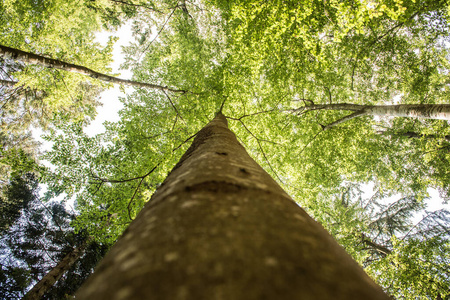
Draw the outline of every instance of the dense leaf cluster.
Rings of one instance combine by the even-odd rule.
[[[41,173],[41,180],[49,185],[49,197],[65,193],[66,200],[74,199],[78,216],[72,223],[80,232],[84,230],[98,241],[114,241],[137,214],[176,163],[194,135],[220,110],[227,116],[231,128],[248,151],[298,202],[327,227],[346,249],[394,296],[400,299],[447,297],[449,289],[448,270],[448,212],[432,212],[419,223],[411,221],[417,212],[423,211],[429,188],[438,189],[444,199],[448,199],[450,182],[450,128],[447,120],[396,118],[389,115],[348,118],[349,111],[326,109],[326,105],[349,103],[365,105],[414,104],[446,104],[449,98],[448,65],[449,14],[447,4],[443,1],[262,1],[258,0],[226,1],[96,1],[81,2],[88,8],[76,9],[64,3],[41,6],[35,16],[32,9],[18,23],[18,34],[13,33],[0,42],[107,72],[110,45],[103,49],[92,43],[92,32],[103,23],[117,24],[124,18],[132,18],[132,33],[135,40],[125,49],[126,61],[124,66],[132,70],[134,80],[170,87],[187,92],[173,93],[161,90],[136,89],[124,98],[119,122],[106,124],[106,133],[91,137],[82,130],[92,111],[84,112],[78,119],[59,113],[46,139],[55,143],[53,149],[43,157],[55,166]],[[5,59],[4,68],[15,68],[14,78],[27,85],[20,91],[40,103],[41,95],[53,105],[70,103],[74,93],[85,101],[95,98],[95,91],[80,88],[81,77],[54,70],[13,64]],[[50,8],[58,12],[76,14],[67,28],[45,27],[53,18],[46,15]],[[364,199],[360,190],[364,184],[371,184],[378,193],[370,199]],[[0,9],[7,16],[17,14],[22,6],[6,5]],[[323,109],[307,109],[315,105],[323,105]],[[2,87],[4,94],[16,92]],[[55,86],[45,90],[49,81]],[[57,36],[64,33],[68,40]]]

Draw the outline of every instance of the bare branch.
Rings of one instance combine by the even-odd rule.
[[[356,118],[368,114],[364,111],[359,111],[345,117],[331,123],[327,125],[321,125],[321,126],[324,131],[329,129],[332,127],[345,122],[354,118]]]
[[[178,110],[175,106],[173,102],[169,96],[164,90],[163,92],[168,99],[171,105],[175,111],[177,115],[180,119],[184,121],[184,120]]]
[[[284,182],[275,171],[269,161],[264,151],[260,142],[260,139],[255,136],[246,126],[243,122],[242,120],[238,120],[246,130],[248,132],[249,132],[252,137],[255,138],[258,144],[260,150],[271,171],[275,174],[279,181],[284,184]]]

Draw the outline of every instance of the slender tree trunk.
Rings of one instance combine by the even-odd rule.
[[[51,270],[37,283],[33,287],[32,289],[27,292],[23,299],[26,300],[36,300],[41,299],[44,294],[50,290],[50,289],[64,274],[84,253],[86,248],[89,243],[90,239],[87,239],[83,244],[77,247],[70,252]]]
[[[370,115],[382,117],[407,117],[433,119],[450,120],[450,104],[412,104],[390,105],[363,105],[347,103],[339,103],[335,104],[328,104],[318,105],[314,104],[291,110],[291,111],[298,112],[321,110],[342,110],[353,111],[355,112],[347,116],[322,127],[325,130],[354,118],[366,115]]]
[[[226,118],[220,113],[198,133],[193,143],[151,199],[77,294],[77,299],[165,299],[231,299],[235,300],[268,299],[389,299],[382,291],[320,225],[307,215],[257,163],[250,157],[227,126]]]
[[[54,59],[49,58],[32,53],[0,45],[0,56],[22,61],[26,63],[38,65],[49,68],[53,68],[86,75],[103,81],[117,84],[121,84],[143,88],[148,88],[172,92],[184,93],[187,91],[174,89],[164,86],[152,84],[117,78],[115,77],[97,72],[83,66],[73,64]]]
[[[374,106],[363,109],[367,114],[385,117],[386,116],[411,117],[416,118],[437,119],[446,120],[450,120],[450,104],[421,104],[413,105],[406,104],[402,105],[390,105]]]

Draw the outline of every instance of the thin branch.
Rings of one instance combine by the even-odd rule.
[[[56,262],[54,258],[53,260],[53,258],[47,251],[47,250],[40,239],[39,238],[37,239],[38,243],[42,246],[42,249],[47,255],[54,263],[57,263],[57,260]]]
[[[429,217],[435,214],[437,212],[427,212],[427,215],[424,217],[411,228],[405,235],[406,236],[403,236],[401,240],[403,241],[404,239],[408,237],[411,232],[420,224]]]
[[[356,112],[331,123],[327,125],[322,125],[320,124],[323,130],[324,131],[329,129],[332,127],[345,122],[354,118],[356,118],[368,114],[364,111],[358,111]]]
[[[139,183],[135,190],[133,195],[129,201],[127,208],[128,212],[128,215],[131,221],[132,220],[134,219],[131,217],[131,207],[130,207],[137,193],[137,192],[139,189],[144,179],[143,177],[139,182]]]
[[[132,220],[134,219],[131,216],[131,205],[142,183],[146,177],[156,170],[156,168],[163,162],[160,162],[152,168],[148,173],[141,177],[139,182],[135,190],[133,195],[129,201],[128,206],[127,204],[128,215],[131,221]]]
[[[146,5],[131,3],[125,1],[117,0],[110,0],[110,1],[121,4],[126,5],[142,8],[144,8],[158,13],[162,14],[162,12],[154,8],[146,6]]]
[[[96,176],[91,170],[90,172],[92,177],[102,182],[115,183],[121,183],[128,182],[140,179],[143,179],[151,174],[161,163],[160,161],[153,169],[152,169],[147,173],[144,175],[132,178],[127,179],[123,179],[119,180],[102,178],[98,176]]]
[[[424,152],[421,154],[422,156],[429,153],[436,152],[437,152],[444,149],[450,149],[450,145],[446,146],[435,149]]]
[[[169,15],[168,17],[160,29],[157,33],[156,35],[150,42],[147,46],[141,53],[137,59],[138,62],[140,62],[142,55],[142,54],[146,53],[149,48],[152,44],[158,37],[164,28],[165,26],[172,16],[177,8],[179,7],[177,6],[176,6]]]
[[[50,58],[36,54],[0,45],[0,56],[22,61],[29,64],[39,65],[39,66],[67,71],[82,74],[103,81],[112,83],[132,86],[136,87],[145,88],[181,93],[185,93],[188,91],[174,89],[164,86],[153,84],[118,78],[106,74],[100,73],[86,67]]]
[[[174,152],[180,148],[186,143],[193,138],[198,134],[198,132],[194,134],[189,137],[185,140],[178,146],[171,151]]]
[[[171,105],[175,111],[177,115],[177,117],[178,115],[180,119],[184,121],[184,120],[178,110],[175,106],[173,102],[169,96],[164,90],[163,92],[168,99]]]
[[[227,116],[226,118],[231,120],[240,121],[244,118],[257,115],[261,114],[268,113],[275,111],[277,109],[269,109],[271,110],[262,111],[254,113],[249,114],[245,114],[238,118],[229,117]]]
[[[301,150],[298,154],[298,155],[302,154],[307,147],[311,144],[311,142],[315,140],[319,134],[323,132],[323,131],[324,130],[320,131],[311,138],[307,143]]]
[[[252,137],[256,139],[257,142],[262,154],[270,169],[276,176],[280,182],[284,184],[284,181],[282,180],[281,179],[272,167],[263,149],[259,139],[249,130],[243,122],[242,120],[238,120],[246,130],[247,131],[249,132]]]
[[[19,82],[17,81],[13,81],[0,79],[0,85],[3,86],[12,87]]]

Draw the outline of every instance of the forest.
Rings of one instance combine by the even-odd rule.
[[[273,1],[253,0],[3,0],[0,4],[0,189],[0,299],[70,299],[93,271],[97,264],[138,216],[143,207],[157,206],[157,194],[167,189],[166,177],[178,170],[209,125],[221,117],[253,160],[273,178],[286,194],[326,229],[391,299],[450,299],[450,212],[446,209],[450,195],[450,5],[444,0],[277,0]],[[117,122],[105,122],[105,131],[92,136],[85,130],[96,117],[100,105],[108,106],[108,100],[100,101],[101,94],[116,85],[125,93]],[[121,69],[132,72],[131,80],[122,78],[111,69],[116,30],[128,25],[131,42],[121,50],[124,60]],[[191,209],[194,220],[203,218],[192,199],[179,206]],[[38,129],[52,149],[44,151],[32,134]],[[244,212],[231,205],[227,214],[238,220]],[[96,37],[100,33],[111,36],[106,44],[99,43]],[[241,177],[254,175],[247,168],[239,168]],[[180,260],[169,252],[164,258],[169,262]],[[232,155],[220,151],[217,160]],[[171,299],[217,299],[207,297],[187,298],[180,297]],[[125,290],[121,299],[134,299]],[[275,266],[277,261],[271,258],[264,262]],[[241,299],[264,299],[256,296]]]

